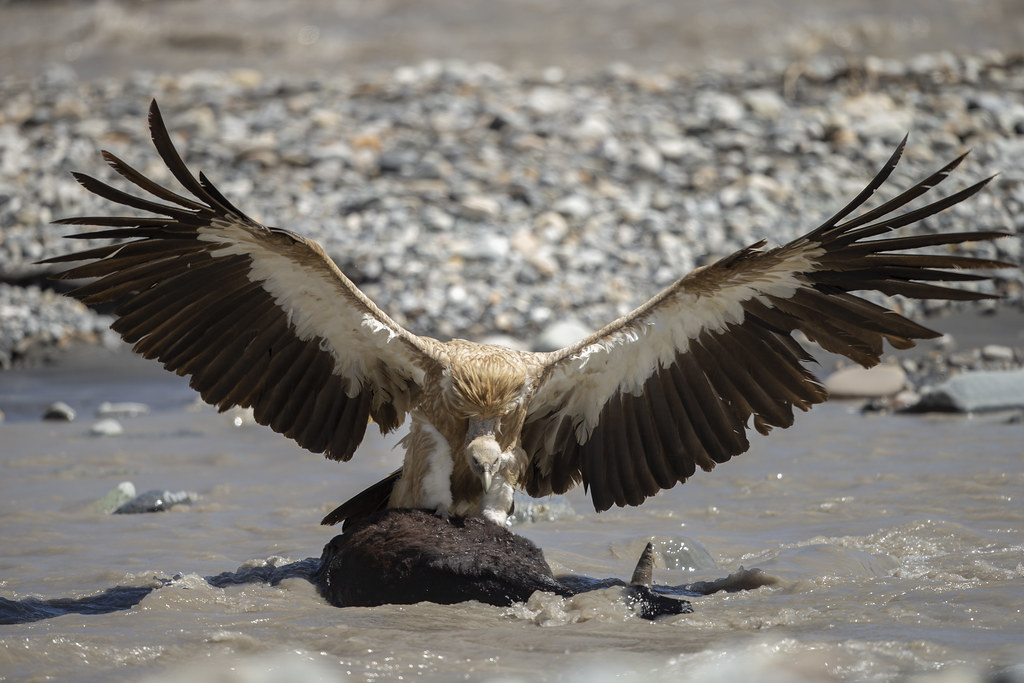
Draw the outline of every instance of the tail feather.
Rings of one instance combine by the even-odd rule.
[[[331,526],[344,521],[343,530],[349,523],[386,508],[395,484],[401,475],[401,469],[398,469],[340,505],[323,518],[320,524]]]

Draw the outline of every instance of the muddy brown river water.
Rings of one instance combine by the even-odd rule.
[[[595,514],[581,491],[566,497],[577,515],[515,528],[542,547],[556,574],[628,578],[643,542],[654,536],[666,549],[682,543],[707,549],[712,561],[656,569],[655,584],[672,585],[723,577],[742,566],[760,568],[782,580],[779,586],[693,599],[695,613],[648,622],[637,618],[608,590],[565,599],[540,594],[516,607],[412,605],[338,609],[327,605],[306,577],[334,530],[317,525],[323,513],[397,464],[396,439],[370,436],[351,463],[331,463],[256,425],[235,426],[231,417],[197,405],[185,382],[138,358],[95,353],[83,363],[0,375],[0,402],[8,418],[0,427],[0,611],[8,623],[0,626],[0,680],[512,680],[875,681],[941,674],[943,680],[974,680],[1024,660],[1024,425],[1001,416],[864,416],[850,404],[830,402],[802,416],[794,427],[754,441],[751,452],[637,507]],[[155,514],[107,516],[89,505],[126,479],[139,489],[190,490],[200,495],[194,504]],[[114,437],[89,436],[96,407],[104,400],[146,402],[151,414],[122,420],[124,434]],[[57,398],[70,403],[81,416],[73,423],[41,423],[40,410]]]

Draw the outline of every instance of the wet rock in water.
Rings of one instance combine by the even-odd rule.
[[[125,481],[120,483],[113,489],[92,504],[93,508],[100,512],[108,514],[112,513],[123,505],[136,497],[136,490],[131,481]]]
[[[76,411],[64,402],[59,401],[50,405],[44,413],[42,419],[48,421],[56,421],[73,422],[76,416]]]
[[[894,395],[905,388],[908,376],[900,366],[892,364],[883,364],[870,368],[864,368],[857,366],[843,368],[831,374],[825,379],[824,384],[831,398],[874,398]]]
[[[110,418],[97,421],[90,428],[90,434],[94,436],[117,436],[124,433],[123,427],[117,420]]]
[[[919,401],[907,409],[907,412],[923,412],[930,411],[967,413],[1024,408],[1024,369],[1010,371],[984,371],[966,372],[952,377],[938,385],[923,392]]]
[[[168,510],[173,507],[184,504],[191,504],[195,496],[185,491],[172,492],[164,490],[150,490],[141,494],[114,510],[114,514],[130,514],[160,512]]]
[[[739,570],[721,579],[697,582],[684,585],[687,590],[703,595],[710,595],[721,591],[732,592],[751,590],[766,586],[773,586],[781,583],[778,578],[768,574],[757,568],[746,569],[741,566]]]
[[[113,418],[117,417],[126,418],[136,417],[149,414],[150,410],[149,406],[145,404],[136,402],[102,402],[96,412],[96,417],[106,417]]]
[[[516,524],[553,521],[564,518],[576,516],[576,512],[565,498],[561,496],[550,496],[542,499],[532,499],[528,501],[517,500],[511,518],[512,524]]]

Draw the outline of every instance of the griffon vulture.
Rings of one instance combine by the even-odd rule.
[[[187,194],[161,187],[107,151],[102,156],[117,173],[152,197],[137,197],[81,173],[74,177],[96,195],[152,215],[65,218],[58,223],[106,228],[72,237],[117,239],[115,243],[48,259],[44,263],[85,262],[55,276],[64,279],[96,278],[70,293],[87,304],[115,303],[113,328],[139,353],[190,379],[205,401],[223,410],[233,406],[252,407],[256,421],[333,460],[351,459],[371,419],[384,434],[411,418],[402,468],[328,514],[322,523],[331,524],[385,507],[427,508],[440,514],[482,516],[504,524],[516,489],[533,496],[564,492],[582,482],[597,510],[634,504],[748,450],[747,428],[763,433],[793,423],[794,413],[826,400],[826,391],[804,364],[812,359],[791,335],[797,329],[825,349],[869,367],[879,362],[884,340],[902,350],[938,333],[851,293],[861,289],[925,299],[986,299],[991,295],[933,284],[986,279],[961,269],[994,269],[1007,264],[949,253],[911,254],[908,250],[998,238],[1003,232],[981,231],[880,237],[961,202],[986,184],[987,179],[917,209],[903,208],[946,178],[963,156],[874,209],[851,215],[887,180],[903,151],[905,140],[860,194],[815,230],[783,246],[767,249],[764,240],[684,276],[632,312],[578,343],[553,352],[532,353],[457,339],[446,342],[408,332],[386,315],[345,276],[317,244],[291,232],[256,223],[228,201],[203,174],[194,178],[176,151],[155,102],[148,116],[154,147]]]

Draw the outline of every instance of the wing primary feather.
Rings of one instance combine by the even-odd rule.
[[[178,204],[195,212],[207,210],[206,206],[176,193],[151,180],[109,151],[104,150],[100,153],[106,161],[117,173],[140,188],[161,199]]]
[[[370,401],[363,395],[348,398],[338,424],[336,435],[336,442],[326,454],[330,459],[344,461],[350,460],[356,449],[361,442],[367,427],[370,408]]]
[[[215,266],[211,259],[202,259],[193,266],[187,263],[169,264],[164,277],[153,273],[140,273],[136,283],[138,293],[117,305],[116,312],[123,324],[133,327],[140,322],[149,321],[150,326],[161,317],[168,316],[170,311],[178,311],[196,303],[189,295],[199,298],[220,298],[222,294],[229,296],[253,292],[259,288],[259,283],[254,283],[244,278],[244,272],[248,269],[245,263],[219,263]]]
[[[940,212],[960,202],[976,193],[994,178],[994,176],[985,179],[957,192],[919,208],[861,228],[847,232],[841,237],[835,239],[833,244],[840,246],[888,232],[913,224]],[[858,220],[857,225],[863,225],[867,222]]]
[[[67,272],[72,279],[98,277],[94,281],[78,287],[71,292],[73,296],[88,303],[104,303],[116,300],[127,295],[140,293],[150,288],[154,283],[154,271],[158,272],[160,267],[166,268],[169,277],[187,268],[187,260],[161,256],[149,262],[131,265],[123,270],[109,270],[108,265],[102,261],[84,264]]]
[[[339,414],[340,396],[344,394],[338,383],[326,382],[316,392],[314,402],[303,427],[295,437],[297,442],[304,444],[307,449],[314,452],[322,452],[327,449],[330,444],[330,437]]]
[[[630,495],[629,488],[635,484],[630,461],[632,457],[626,437],[624,420],[626,411],[627,394],[616,394],[615,400],[606,405],[606,412],[602,415],[601,420],[603,426],[602,433],[604,439],[602,463],[604,471],[603,480],[606,484],[609,496],[617,506],[625,506]]]
[[[226,297],[224,303],[213,297],[206,297],[187,305],[178,304],[175,308],[166,310],[167,317],[147,319],[140,317],[124,322],[124,318],[117,319],[111,327],[120,334],[125,341],[136,345],[135,351],[148,358],[158,357],[162,362],[170,362],[175,356],[177,349],[193,340],[197,343],[202,339],[209,345],[217,339],[216,334],[227,331],[234,332],[235,326],[249,315],[257,303],[252,301],[251,292],[239,290]],[[228,341],[233,341],[243,335],[239,334],[227,334]],[[195,331],[198,325],[204,326],[201,330]]]
[[[594,432],[581,449],[582,465],[582,477],[584,486],[588,487],[595,510],[599,512],[609,509],[614,502],[613,498],[609,496],[607,484],[604,480],[605,474],[603,463],[604,425],[599,422]]]
[[[688,388],[684,386],[677,386],[677,380],[670,368],[662,368],[659,376],[669,413],[659,425],[663,432],[674,433],[681,444],[672,461],[673,468],[679,481],[683,481],[694,474],[696,466],[699,462],[705,462],[709,460],[707,453],[698,436],[693,422],[696,418],[690,415],[681,397],[688,394]]]
[[[819,240],[831,232],[834,227],[844,218],[866,202],[873,194],[888,178],[896,167],[904,151],[909,136],[904,136],[888,160],[861,192],[838,212],[826,221],[818,228],[807,236],[811,240]]]
[[[286,389],[287,397],[283,402],[276,417],[282,434],[297,441],[296,436],[308,418],[307,408],[315,399],[315,387],[310,385],[321,380],[334,367],[328,358],[328,354],[320,350],[314,339],[312,344],[307,343],[289,372],[282,381],[282,387]]]
[[[181,221],[188,221],[194,217],[194,212],[181,208],[167,205],[140,198],[115,188],[86,174],[76,172],[72,172],[72,176],[87,190],[109,201],[141,210],[166,216]]]
[[[843,224],[836,226],[835,231],[829,238],[839,241],[844,239],[857,228],[864,226],[881,217],[891,213],[904,206],[931,190],[948,177],[951,171],[959,165],[967,155],[963,154],[947,164],[936,172],[915,184],[910,188],[878,206],[857,216]],[[936,212],[932,207],[936,206],[949,207],[948,197],[932,204],[922,207],[920,218]],[[973,187],[951,196],[961,195],[953,204],[972,194],[989,181],[985,179]]]
[[[872,254],[893,251],[899,251],[924,247],[940,246],[973,241],[986,241],[1008,236],[1007,233],[995,231],[980,231],[976,232],[948,232],[897,237],[864,241],[845,246],[836,256],[844,261],[856,259]],[[1000,264],[1004,267],[1015,267],[1010,264]]]
[[[225,396],[225,401],[245,407],[255,408],[256,403],[260,401],[271,374],[271,367],[278,362],[280,355],[278,351],[288,345],[291,336],[283,319],[272,316],[263,327],[258,327],[252,340],[243,352],[239,362],[221,381],[226,382],[233,378],[236,382],[235,388]]]
[[[216,394],[224,397],[218,406],[222,411],[233,405],[250,407],[252,393],[265,375],[271,359],[269,349],[282,343],[282,339],[288,334],[287,326],[277,310],[267,309],[250,319],[252,323],[240,334],[250,338],[234,365],[226,370],[211,389]]]
[[[577,441],[575,435],[575,429],[571,418],[566,417],[561,420],[555,438],[555,444],[565,444],[556,451],[560,455],[552,462],[550,475],[551,487],[554,493],[563,493],[583,480],[582,467],[582,460],[583,456],[582,447]]]
[[[659,489],[671,488],[677,481],[666,454],[666,447],[659,437],[655,417],[657,412],[652,405],[654,401],[663,401],[662,396],[655,396],[653,391],[649,389],[652,385],[649,381],[643,392],[634,400],[638,407],[635,412],[635,417],[637,433],[641,443],[641,452],[646,461],[656,486],[648,495],[652,495]]]
[[[645,445],[638,422],[638,413],[643,409],[643,399],[627,392],[623,397],[623,431],[622,438],[626,445],[625,452],[615,454],[621,478],[624,482],[623,488],[626,504],[635,506],[641,504],[645,499],[658,491],[659,487],[649,466],[649,459],[658,457],[656,453],[648,454],[645,450]]]
[[[704,447],[705,458],[696,463],[708,471],[713,468],[715,463],[727,460],[739,446],[736,442],[736,431],[731,421],[722,409],[721,402],[707,381],[706,377],[691,354],[680,354],[673,369],[681,380],[679,385],[687,390],[680,392],[687,409],[687,414],[693,421],[696,433]]]
[[[180,300],[168,306],[165,319],[155,318],[149,323],[150,327],[141,329],[145,334],[137,343],[137,352],[149,358],[157,358],[167,366],[185,374],[198,362],[197,358],[211,345],[215,346],[216,334],[221,333],[229,337],[236,335],[236,330],[226,325],[233,320],[236,313],[248,310],[258,302],[252,290],[241,288],[235,291],[235,297],[227,297],[236,305],[235,310],[226,308],[216,294],[210,293],[194,299]]]
[[[276,388],[284,374],[288,371],[296,353],[302,348],[303,344],[296,338],[290,335],[285,335],[280,338],[280,344],[271,345],[266,349],[267,363],[258,380],[251,387],[241,405],[251,405],[254,412],[254,418],[259,424],[270,425],[277,407],[277,397]]]
[[[206,201],[206,192],[185,165],[171,140],[159,108],[155,100],[152,100],[149,111],[149,126],[152,140],[161,158],[172,174],[183,187],[202,200]]]

